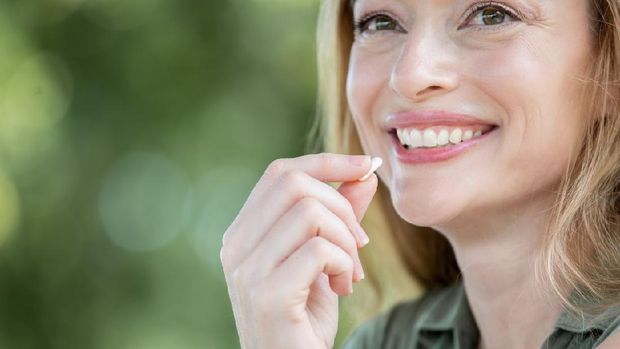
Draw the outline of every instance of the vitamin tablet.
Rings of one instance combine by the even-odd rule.
[[[363,181],[365,180],[382,165],[382,159],[379,157],[373,157],[371,161],[371,167],[368,173],[367,173],[362,177],[359,179],[357,180],[359,181]]]

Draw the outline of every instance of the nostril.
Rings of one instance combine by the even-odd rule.
[[[416,96],[420,96],[426,93],[431,92],[442,89],[440,86],[430,86],[417,93],[416,92]]]

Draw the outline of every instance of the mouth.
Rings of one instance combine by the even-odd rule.
[[[389,133],[392,141],[393,149],[396,157],[403,162],[408,163],[423,163],[444,161],[457,156],[476,145],[490,138],[500,126],[495,125],[481,124],[480,125],[458,126],[434,126],[423,129],[419,128],[390,128]]]

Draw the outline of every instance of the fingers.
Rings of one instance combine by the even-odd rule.
[[[355,238],[357,246],[362,247],[365,234],[356,217],[350,202],[335,189],[329,185],[316,179],[301,171],[293,170],[284,174],[281,180],[273,186],[270,192],[261,197],[262,207],[249,210],[241,214],[242,216],[232,232],[226,243],[233,246],[230,252],[230,259],[233,265],[237,265],[258,246],[260,242],[277,220],[295,205],[295,203],[307,197],[311,197],[316,199],[346,224],[351,235]],[[370,184],[365,182],[358,182],[361,188]]]
[[[283,261],[308,240],[317,236],[321,237],[344,250],[354,262],[353,281],[357,282],[363,278],[363,271],[355,240],[344,223],[340,219],[317,200],[311,197],[307,197],[297,202],[293,208],[280,218],[252,253],[244,262],[255,269],[255,277],[260,278],[269,274]]]
[[[330,286],[335,293],[341,295],[349,295],[352,291],[352,282],[353,262],[347,253],[339,247],[333,244],[321,237],[315,237],[309,240],[291,255],[265,280],[269,283],[279,286],[281,294],[293,294],[302,290],[307,290],[322,272],[329,276]]]
[[[265,173],[268,177],[273,178],[277,177],[291,170],[300,170],[317,179],[324,182],[340,182],[357,180],[367,173],[371,166],[371,158],[367,155],[352,155],[328,153],[322,153],[318,154],[310,154],[294,158],[286,159],[278,159],[271,164]]]
[[[371,160],[369,156],[363,155],[350,155],[326,153],[311,154],[289,159],[277,159],[270,164],[261,178],[253,189],[248,199],[235,220],[231,225],[234,229],[229,229],[223,237],[223,245],[231,239],[235,232],[243,229],[236,229],[237,225],[247,221],[246,216],[248,212],[261,211],[265,204],[265,198],[269,192],[273,191],[276,184],[280,185],[279,189],[292,190],[292,194],[303,195],[303,188],[296,181],[301,178],[289,172],[297,173],[301,172],[322,182],[342,182],[355,180],[365,175],[371,167]]]
[[[341,184],[337,191],[350,202],[357,220],[360,221],[363,217],[377,190],[378,179],[375,174],[371,174],[369,178],[362,182],[345,182]]]

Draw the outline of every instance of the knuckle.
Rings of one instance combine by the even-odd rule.
[[[279,177],[282,173],[284,169],[286,160],[285,158],[280,158],[274,160],[269,164],[264,172],[264,176],[270,178],[275,178]]]
[[[303,196],[306,179],[306,174],[299,170],[292,170],[287,172],[281,177],[282,181],[282,185],[283,185],[287,192]]]
[[[222,247],[224,247],[229,239],[229,234],[227,230],[222,236]]]
[[[314,220],[320,216],[323,211],[323,207],[319,200],[313,197],[303,197],[298,203],[300,209],[304,218],[309,221]]]
[[[298,202],[298,206],[300,211],[300,223],[304,224],[310,228],[307,233],[311,236],[315,236],[315,229],[320,225],[321,219],[323,215],[324,209],[320,201],[312,197],[304,197]]]
[[[312,225],[313,227],[320,228],[323,222],[327,219],[326,215],[333,216],[325,206],[317,199],[313,197],[303,197],[298,203],[301,214],[301,221],[308,224]],[[335,220],[336,226],[332,227],[336,230],[333,233],[338,235],[338,241],[342,242],[345,250],[350,252],[356,249],[356,241],[346,224],[338,218]]]
[[[243,268],[238,267],[232,271],[230,279],[231,279],[231,284],[239,290],[243,290],[248,288],[247,287],[249,283],[247,279],[247,274]]]
[[[318,161],[319,167],[322,172],[324,172],[328,171],[334,167],[334,157],[330,154],[326,153],[322,153],[318,155]]]
[[[231,239],[239,230],[239,222],[241,215],[242,214],[237,214],[237,215],[230,225],[228,226],[222,235],[222,246],[224,247],[228,245],[231,240]]]
[[[229,248],[228,248],[224,246],[220,248],[220,260],[222,267],[223,270],[225,274],[230,274],[232,263],[232,254]]]
[[[227,270],[228,260],[228,253],[226,248],[222,247],[220,249],[220,261],[225,271]]]
[[[324,258],[328,256],[331,250],[328,241],[323,238],[317,236],[310,239],[308,243],[308,248],[312,254],[318,257]]]
[[[233,267],[237,264],[237,260],[238,256],[237,257],[236,251],[234,247],[237,244],[230,240],[232,236],[230,233],[230,228],[223,235],[222,240],[222,244],[220,248],[220,261],[222,266],[225,273],[229,273]]]
[[[234,249],[227,245],[223,245],[220,249],[220,261],[222,265],[224,272],[227,273],[231,272],[235,264],[234,260],[235,262],[236,257]]]

